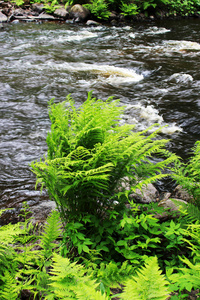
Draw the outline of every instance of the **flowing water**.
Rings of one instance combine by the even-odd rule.
[[[92,90],[95,97],[106,99],[110,96],[120,98],[122,103],[127,104],[127,109],[123,118],[124,122],[135,123],[138,131],[156,122],[162,125],[169,125],[162,130],[163,137],[170,138],[169,149],[186,158],[195,141],[200,139],[200,20],[189,20],[173,21],[169,20],[156,23],[135,24],[131,26],[117,27],[100,26],[92,28],[70,24],[40,23],[30,23],[8,24],[0,33],[0,208],[9,207],[19,208],[25,199],[31,206],[48,196],[34,190],[35,178],[31,172],[29,165],[31,161],[43,156],[47,149],[45,141],[46,135],[51,126],[48,117],[48,101],[54,97],[56,102],[64,100],[70,92],[78,105],[86,99],[88,91]]]

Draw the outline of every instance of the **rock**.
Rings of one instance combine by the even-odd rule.
[[[0,10],[0,23],[3,22],[7,22],[8,19],[6,15],[4,15]]]
[[[14,11],[14,16],[27,16],[27,13],[25,12],[26,11],[21,8],[19,8]]]
[[[111,19],[109,20],[118,20],[119,18],[118,14],[114,11],[113,10],[110,14],[109,18]]]
[[[12,21],[12,24],[18,24],[19,22],[20,21],[16,19]]]
[[[40,3],[36,3],[32,4],[32,8],[34,12],[35,11],[39,13],[42,13],[44,10],[44,4]]]
[[[48,201],[43,201],[38,205],[30,207],[30,211],[32,212],[33,222],[36,223],[44,223],[46,220],[51,211],[56,209],[56,203],[54,201],[46,200]]]
[[[70,17],[76,21],[77,23],[78,21],[82,22],[86,21],[90,15],[90,11],[86,8],[79,4],[75,4],[75,5],[71,7],[70,13]]]
[[[4,29],[4,27],[0,22],[0,30]]]
[[[140,203],[146,203],[157,202],[159,199],[159,194],[157,190],[153,185],[154,184],[148,184],[147,186],[143,186],[142,190],[141,192],[138,188],[136,191],[136,192],[129,195],[129,198],[134,200]]]
[[[170,198],[172,199],[165,199],[160,201],[158,205],[164,208],[170,210],[168,211],[172,211],[179,212],[181,208],[182,209],[184,210],[188,204],[186,201],[180,199],[176,199],[172,198],[174,199]]]
[[[63,7],[59,7],[61,8],[57,8],[54,12],[54,16],[59,17],[66,19],[69,17],[69,12]]]
[[[174,190],[171,196],[174,198],[182,199],[183,200],[189,202],[194,202],[194,200],[192,196],[184,189],[179,185],[174,189]]]
[[[91,26],[97,26],[101,25],[101,24],[97,22],[92,20],[88,20],[86,23],[86,25]]]
[[[54,16],[44,13],[42,13],[37,17],[35,17],[36,19],[45,20],[55,20]]]

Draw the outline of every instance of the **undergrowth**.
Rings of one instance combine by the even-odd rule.
[[[62,5],[65,5],[70,11],[70,7],[76,4],[81,4],[90,10],[93,16],[100,20],[108,20],[113,10],[117,11],[119,13],[129,19],[136,15],[141,13],[149,17],[151,14],[159,16],[162,12],[162,11],[166,12],[167,16],[172,15],[177,15],[186,16],[190,15],[199,14],[200,8],[200,0],[141,0],[102,0],[79,0],[81,1],[73,0],[50,0],[52,1],[42,0],[37,1],[35,0],[30,0],[30,4],[35,2],[44,4],[44,8],[48,13],[52,13],[58,8]],[[19,6],[27,5],[29,3],[24,0],[12,0],[12,2]]]
[[[56,201],[57,209],[51,213],[42,227],[35,227],[29,215],[29,209],[25,203],[22,212],[23,222],[5,225],[0,228],[0,300],[28,299],[55,300],[64,299],[97,300],[110,300],[114,296],[120,299],[135,299],[139,300],[158,299],[187,299],[187,294],[193,290],[198,290],[200,283],[200,214],[198,206],[199,196],[199,142],[194,146],[192,158],[184,165],[177,156],[168,152],[164,147],[168,141],[159,137],[159,129],[152,131],[153,127],[141,132],[135,132],[133,126],[119,125],[124,109],[119,100],[108,99],[104,101],[92,97],[90,92],[86,101],[78,109],[69,95],[64,102],[56,104],[51,101],[49,105],[49,114],[52,125],[47,137],[48,152],[46,157],[31,163],[32,170],[37,176],[37,185],[47,189],[52,200]],[[135,193],[145,185],[169,175],[169,173],[194,196],[194,203],[180,207],[179,211],[174,213],[163,208],[156,203],[145,204],[137,203]],[[164,215],[164,219],[156,217]]]

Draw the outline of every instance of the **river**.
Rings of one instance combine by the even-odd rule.
[[[79,26],[69,23],[56,24],[52,23],[30,23],[6,24],[4,30],[0,30],[0,208],[10,207],[21,208],[21,203],[26,200],[30,206],[48,198],[44,191],[42,196],[39,191],[34,191],[35,179],[29,168],[30,162],[43,156],[47,149],[45,141],[50,125],[48,117],[48,101],[54,97],[56,102],[61,101],[70,93],[78,105],[86,99],[88,91],[93,90],[93,95],[98,98],[107,99],[110,95],[120,99],[127,107],[124,122],[136,124],[136,129],[141,130],[156,122],[168,126],[163,128],[162,136],[172,139],[167,148],[186,159],[196,140],[200,140],[200,23],[198,19],[137,23],[131,26],[117,27],[104,26],[92,27]]]

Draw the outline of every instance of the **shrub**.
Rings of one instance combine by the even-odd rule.
[[[175,180],[192,195],[197,206],[200,207],[200,155],[200,141],[197,141],[193,149],[193,154],[192,156],[187,163],[182,163],[181,160],[177,160],[174,168],[173,169],[173,173],[172,175]]]
[[[90,91],[87,99],[80,107],[76,109],[74,102],[69,95],[66,101],[61,103],[55,104],[50,103],[49,114],[52,125],[47,137],[48,153],[44,160],[36,161],[31,163],[32,170],[37,176],[37,184],[40,183],[47,188],[50,196],[57,204],[64,222],[70,219],[76,220],[88,214],[105,218],[106,211],[114,209],[117,211],[123,209],[131,193],[144,185],[167,176],[167,174],[162,174],[162,170],[175,160],[176,156],[168,152],[164,147],[168,140],[162,139],[155,139],[160,129],[148,134],[148,129],[141,132],[133,132],[133,125],[120,125],[119,123],[124,107],[120,105],[119,100],[114,100],[110,97],[105,101],[94,99]],[[156,163],[151,160],[156,155],[158,159]],[[126,188],[127,183],[131,189]],[[164,156],[168,158],[163,159]]]

